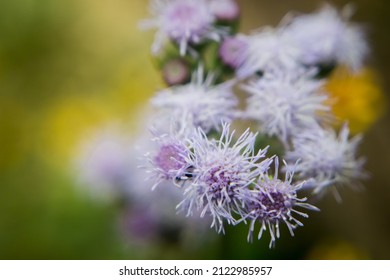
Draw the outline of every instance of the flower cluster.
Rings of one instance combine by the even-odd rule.
[[[299,67],[331,68],[337,65],[342,64],[355,71],[359,70],[363,64],[364,59],[368,52],[368,47],[364,37],[364,33],[361,27],[348,21],[351,13],[349,7],[346,7],[340,14],[336,9],[326,4],[322,9],[315,13],[285,18],[277,28],[266,27],[249,36],[246,36],[246,41],[248,52],[244,54],[241,65],[237,69],[237,74],[241,77],[247,77],[252,75],[259,71],[279,70],[292,72]]]
[[[186,183],[183,200],[178,206],[191,215],[195,212],[200,212],[200,216],[211,215],[213,220],[212,224],[219,232],[223,230],[223,224],[224,220],[232,224],[236,223],[234,212],[240,216],[245,215],[247,203],[252,199],[251,190],[251,186],[255,181],[268,167],[269,163],[269,159],[261,160],[265,157],[266,149],[262,150],[254,151],[254,143],[256,135],[247,130],[232,144],[234,132],[230,133],[229,125],[224,124],[220,139],[217,140],[209,139],[202,129],[198,129],[193,136],[188,139],[192,151],[188,159],[188,163],[192,166],[191,180]]]
[[[252,241],[255,231],[259,240],[265,231],[269,231],[271,248],[280,236],[280,225],[285,225],[292,236],[296,228],[303,225],[299,217],[308,218],[307,210],[314,211],[319,209],[309,203],[310,197],[326,194],[330,189],[339,200],[339,188],[346,185],[353,187],[360,185],[360,180],[366,177],[363,167],[364,159],[357,156],[357,149],[362,136],[350,137],[347,120],[339,120],[332,113],[332,101],[324,86],[333,68],[346,67],[358,72],[369,50],[361,27],[349,21],[351,15],[349,7],[340,12],[328,5],[311,14],[299,14],[287,17],[276,27],[264,27],[249,35],[236,33],[236,26],[240,11],[235,0],[151,0],[151,13],[153,18],[143,22],[144,26],[157,28],[156,37],[152,47],[153,55],[157,57],[163,77],[168,87],[157,92],[150,103],[154,111],[149,144],[142,147],[141,170],[149,174],[147,183],[136,183],[144,189],[158,191],[172,189],[180,196],[176,204],[169,200],[168,206],[189,218],[206,219],[218,233],[223,233],[226,225],[234,226],[242,222],[249,225],[248,241]],[[241,88],[245,97],[242,103],[234,91]],[[240,121],[251,125],[243,130]],[[283,167],[279,167],[279,158],[284,162]],[[340,121],[345,124],[337,132]],[[128,170],[128,174],[140,172]],[[164,200],[163,195],[156,200]]]

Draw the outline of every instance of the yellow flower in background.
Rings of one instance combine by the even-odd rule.
[[[385,109],[384,96],[375,71],[369,68],[365,68],[356,73],[353,73],[344,68],[339,68],[333,73],[325,86],[330,95],[332,102],[332,109],[338,120],[340,125],[346,120],[349,122],[350,128],[352,133],[358,133],[366,130],[384,113]]]
[[[350,260],[369,259],[367,253],[360,248],[359,248],[354,244],[347,242],[343,240],[334,240],[328,239],[330,240],[322,240],[317,244],[313,246],[306,257],[306,259],[317,260]]]

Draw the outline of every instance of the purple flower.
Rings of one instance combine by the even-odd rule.
[[[248,241],[252,240],[256,221],[262,224],[257,238],[260,239],[264,231],[269,230],[271,239],[269,247],[274,246],[276,239],[280,237],[280,224],[285,223],[292,236],[294,235],[293,230],[299,226],[304,226],[297,218],[293,216],[298,215],[307,218],[308,215],[295,209],[295,207],[305,208],[311,210],[317,210],[319,209],[305,202],[307,198],[297,198],[297,192],[305,182],[301,182],[296,184],[292,183],[294,173],[294,169],[289,168],[286,163],[287,172],[286,172],[284,181],[280,180],[278,177],[279,162],[277,156],[275,159],[275,174],[269,177],[268,172],[258,181],[258,185],[253,191],[255,199],[249,203],[247,211],[249,213],[247,217],[250,221],[250,226],[248,236]]]
[[[147,171],[153,175],[151,177],[155,182],[152,188],[153,189],[163,181],[170,181],[174,182],[178,180],[183,180],[188,179],[186,175],[189,165],[186,160],[189,152],[187,147],[181,139],[172,135],[164,134],[160,135],[155,129],[152,133],[156,136],[152,140],[156,144],[153,150],[146,153],[149,164]]]
[[[171,176],[169,175],[170,171],[175,170],[179,170],[185,166],[185,162],[182,157],[182,154],[186,152],[186,148],[180,143],[171,142],[173,143],[168,143],[161,145],[158,152],[155,157],[153,161],[155,165],[159,167],[166,177],[170,178]]]
[[[193,136],[194,137],[188,139],[191,148],[188,160],[193,169],[192,174],[192,179],[185,188],[184,195],[184,200],[177,206],[189,215],[199,212],[201,217],[208,215],[212,217],[213,221],[211,226],[216,228],[219,233],[224,231],[223,225],[225,221],[230,224],[235,223],[234,213],[242,217],[246,202],[251,199],[250,187],[257,178],[260,175],[267,169],[270,161],[267,159],[260,161],[265,155],[267,148],[259,151],[255,154],[254,145],[256,135],[246,130],[231,147],[235,131],[230,133],[230,125],[224,124],[221,136],[218,140],[208,139],[205,133],[199,128]]]
[[[221,35],[225,33],[225,31],[214,26],[215,21],[216,19],[209,5],[208,0],[153,0],[151,3],[151,12],[154,18],[143,22],[143,27],[153,27],[158,29],[152,49],[153,53],[157,53],[161,48],[164,42],[171,39],[179,45],[180,53],[183,57],[187,53],[188,47],[192,44],[196,45],[201,43],[206,40],[212,40],[219,41]]]

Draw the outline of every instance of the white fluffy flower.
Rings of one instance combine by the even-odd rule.
[[[255,153],[254,146],[256,135],[247,130],[233,143],[234,131],[230,133],[230,125],[224,124],[221,136],[219,140],[209,139],[201,129],[198,129],[192,137],[188,139],[191,148],[191,152],[188,158],[188,162],[193,168],[191,182],[185,187],[184,196],[184,200],[177,206],[189,215],[193,215],[196,212],[200,212],[200,216],[211,216],[213,220],[212,224],[218,232],[223,232],[223,226],[225,220],[228,224],[235,223],[234,213],[240,216],[244,216],[244,210],[245,206],[252,198],[250,190],[250,186],[260,175],[264,173],[270,164],[270,160],[267,159],[260,161],[265,155],[267,149],[260,150]]]
[[[303,129],[310,127],[323,120],[325,114],[329,109],[324,103],[328,96],[322,91],[322,81],[310,79],[306,75],[297,73],[288,74],[280,73],[273,73],[265,75],[257,81],[253,81],[242,87],[250,95],[247,100],[246,117],[255,120],[259,123],[261,130],[271,136],[276,135],[286,144],[290,136],[291,136]]]
[[[344,16],[331,6],[326,5],[319,11],[315,13],[297,16],[290,21],[284,28],[284,36],[289,38],[296,46],[302,50],[300,60],[303,64],[312,65],[339,63],[344,64],[354,70],[358,70],[361,66],[362,62],[368,51],[368,47],[362,29],[358,25],[348,22],[349,15]]]
[[[324,191],[331,187],[335,187],[343,185],[359,186],[358,180],[367,177],[362,168],[365,161],[363,158],[356,159],[356,152],[358,145],[361,140],[360,135],[348,140],[349,132],[348,126],[345,124],[341,129],[338,135],[332,129],[323,129],[319,127],[300,133],[293,141],[294,150],[286,153],[286,159],[291,162],[299,161],[296,167],[296,171],[301,179],[305,180],[314,179],[306,187],[312,187],[315,193],[319,193]],[[336,188],[332,188],[337,200],[339,200],[339,196]]]
[[[267,72],[274,69],[279,70],[293,70],[299,66],[298,59],[301,55],[301,51],[298,47],[291,43],[289,38],[283,35],[283,32],[278,28],[275,29],[271,28],[265,28],[258,32],[246,37],[246,42],[248,46],[246,58],[242,64],[237,70],[237,75],[242,78],[248,77],[258,72]]]
[[[199,68],[191,83],[185,85],[172,87],[161,91],[151,100],[152,105],[161,109],[161,118],[166,118],[181,123],[182,129],[189,129],[200,126],[206,133],[212,129],[219,130],[221,122],[230,122],[236,118],[236,107],[238,102],[232,91],[233,82],[228,82],[214,86],[211,85],[213,78],[209,75],[207,79],[203,82],[203,71]]]
[[[225,31],[214,26],[216,18],[207,0],[152,0],[150,10],[154,18],[149,20],[146,20],[141,24],[145,27],[155,28],[158,29],[156,34],[154,43],[152,46],[152,50],[155,54],[160,50],[165,41],[172,40],[176,42],[179,46],[181,55],[185,55],[189,45],[202,43],[204,40],[209,39],[218,41]]]

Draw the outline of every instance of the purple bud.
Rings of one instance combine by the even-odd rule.
[[[164,65],[162,70],[163,74],[163,78],[166,83],[170,86],[179,84],[183,84],[189,81],[190,77],[190,69],[186,61],[182,60],[184,59],[176,58],[178,59],[173,59],[166,62]]]
[[[211,0],[210,3],[211,9],[214,15],[218,20],[225,21],[233,21],[239,18],[240,12],[239,6],[235,0]]]
[[[245,60],[247,56],[248,50],[248,44],[244,37],[240,36],[233,37],[229,37],[224,40],[221,45],[219,51],[219,55],[223,62],[224,63],[234,69],[238,68]]]

